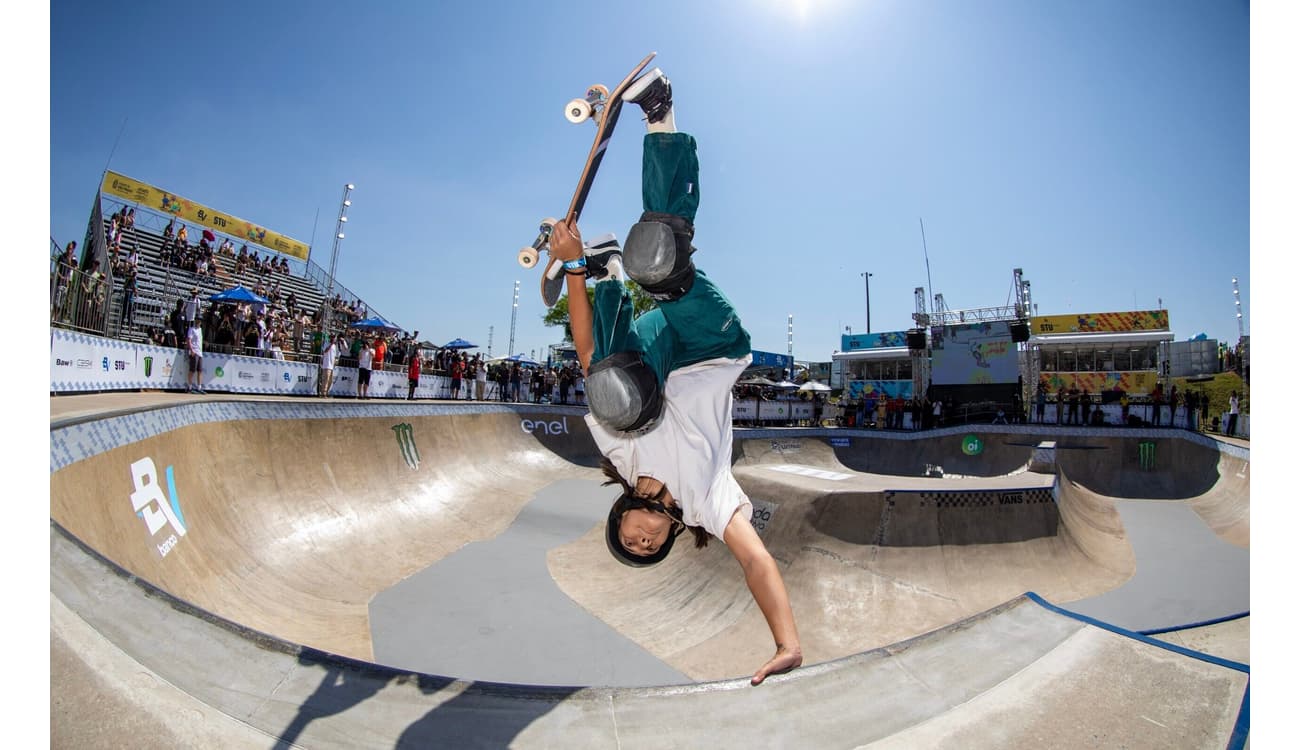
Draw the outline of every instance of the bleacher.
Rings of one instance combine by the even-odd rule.
[[[123,255],[133,246],[139,250],[139,260],[133,325],[125,326],[122,308],[124,279],[115,275],[108,319],[108,334],[125,340],[140,341],[148,340],[153,329],[166,329],[168,318],[178,299],[188,299],[191,288],[198,287],[206,311],[209,297],[239,284],[252,292],[260,281],[268,289],[278,281],[282,303],[291,291],[296,301],[296,309],[312,315],[320,309],[326,293],[314,280],[293,273],[259,272],[248,268],[237,275],[234,258],[215,255],[217,274],[215,278],[164,264],[162,258],[163,234],[138,223],[123,236]],[[268,250],[251,245],[249,251],[257,250],[260,255],[272,255]],[[105,219],[105,233],[110,227],[110,221]]]

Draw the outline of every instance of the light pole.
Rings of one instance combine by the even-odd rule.
[[[519,301],[519,295],[520,281],[516,280],[514,284],[511,324],[509,342],[507,356],[513,356],[514,352],[517,313]]]
[[[787,380],[793,380],[794,374],[793,345],[793,314],[788,314],[788,354],[790,362],[790,366]]]
[[[353,183],[349,183],[345,186],[336,225],[335,235],[333,240],[329,278],[325,300],[325,309],[322,318],[322,334],[327,337],[332,336],[330,331],[333,309],[332,302],[340,243],[345,237],[343,230],[344,226],[347,222],[347,211],[351,204],[349,196],[354,187]]]
[[[862,275],[865,281],[866,299],[866,333],[871,333],[869,280],[873,274],[867,272],[863,272]]]

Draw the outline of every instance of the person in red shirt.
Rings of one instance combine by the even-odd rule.
[[[416,389],[418,387],[421,369],[420,359],[418,355],[413,355],[410,359],[410,363],[408,367],[408,379],[409,385],[408,400],[413,400]]]
[[[374,347],[374,359],[373,370],[382,370],[386,359],[387,349],[386,339],[382,333],[376,336]]]
[[[458,356],[453,363],[451,367],[451,397],[454,401],[459,398],[459,393],[462,379],[464,375],[466,367],[463,357]]]

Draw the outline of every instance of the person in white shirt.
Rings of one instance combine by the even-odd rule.
[[[551,262],[564,264],[573,339],[584,374],[590,432],[604,457],[602,467],[609,482],[622,488],[607,517],[605,542],[615,560],[634,567],[652,566],[666,558],[678,534],[690,528],[697,548],[707,545],[710,535],[721,539],[740,564],[753,598],[764,615],[776,645],[776,653],[752,675],[751,684],[802,665],[802,653],[788,594],[778,567],[751,523],[752,504],[732,474],[732,385],[752,360],[749,335],[726,296],[690,261],[698,196],[698,167],[694,138],[674,130],[669,82],[657,68],[631,87],[623,99],[639,104],[647,115],[648,131],[644,141],[642,181],[644,214],[628,235],[625,248],[586,253],[577,226],[566,218],[554,225],[550,239]],[[634,320],[631,298],[620,278],[623,268],[659,305]],[[587,303],[586,278],[596,278],[594,304]]]
[[[371,369],[374,356],[374,351],[369,341],[363,337],[358,357],[358,372],[357,395],[359,399],[368,398],[368,389],[370,381]]]
[[[187,392],[202,394],[206,392],[202,388],[202,359],[203,337],[199,322],[191,319],[188,323],[187,340],[187,350],[189,369],[187,375]]]
[[[333,382],[334,370],[337,361],[339,348],[342,338],[342,333],[335,337],[326,336],[325,343],[321,356],[318,379],[318,396],[328,397]]]

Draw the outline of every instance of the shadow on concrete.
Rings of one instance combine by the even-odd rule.
[[[435,702],[441,693],[451,693],[463,687],[405,728],[394,746],[398,748],[495,748],[506,747],[528,726],[582,688],[576,687],[535,687],[458,681],[448,677],[398,671],[305,648],[298,658],[299,666],[323,668],[324,676],[314,692],[300,705],[297,715],[276,739],[275,750],[288,750],[297,746],[312,721],[343,713],[372,698],[392,682],[414,679],[420,692]],[[365,726],[358,726],[355,733],[344,733],[338,739],[345,744],[356,740],[365,733]]]

